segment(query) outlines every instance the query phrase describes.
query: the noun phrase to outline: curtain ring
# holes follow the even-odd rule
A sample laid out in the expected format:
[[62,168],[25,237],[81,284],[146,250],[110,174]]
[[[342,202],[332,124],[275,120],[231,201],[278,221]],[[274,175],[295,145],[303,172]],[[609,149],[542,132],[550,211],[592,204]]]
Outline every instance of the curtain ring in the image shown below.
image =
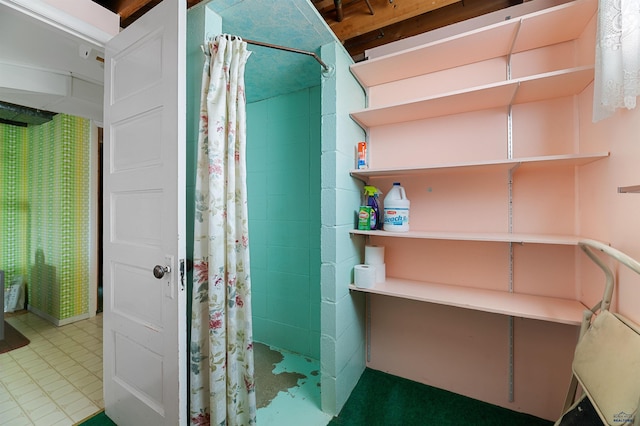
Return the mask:
[[236,35],[224,33],[225,34],[220,34],[215,38],[217,39],[221,38],[221,37],[226,39],[227,41],[231,41],[236,40],[243,41],[241,37]]

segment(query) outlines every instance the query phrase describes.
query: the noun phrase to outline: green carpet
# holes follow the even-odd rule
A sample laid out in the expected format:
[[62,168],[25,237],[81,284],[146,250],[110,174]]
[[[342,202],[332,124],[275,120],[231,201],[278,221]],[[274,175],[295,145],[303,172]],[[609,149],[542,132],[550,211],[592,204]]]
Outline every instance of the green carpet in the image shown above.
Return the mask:
[[77,424],[77,426],[118,426],[110,419],[109,419],[103,410],[95,415]]
[[363,374],[339,415],[332,420],[328,425],[367,426],[418,426],[434,425],[443,426],[452,425],[497,426],[501,425],[518,426],[550,426],[553,422],[510,410],[440,389],[425,385],[367,368]]
[[[340,426],[426,426],[430,425],[447,426],[471,425],[478,426],[551,426],[553,422],[529,415],[513,411],[447,391],[367,368],[364,372],[340,414],[332,419],[329,425]],[[82,422],[77,426],[116,426],[103,411]]]

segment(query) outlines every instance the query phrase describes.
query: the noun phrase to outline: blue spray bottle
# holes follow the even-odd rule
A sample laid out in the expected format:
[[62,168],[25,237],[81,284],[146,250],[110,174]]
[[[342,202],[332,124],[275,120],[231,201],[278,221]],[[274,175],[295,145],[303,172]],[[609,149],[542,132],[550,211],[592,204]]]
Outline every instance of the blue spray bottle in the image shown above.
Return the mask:
[[382,218],[380,215],[380,210],[378,202],[378,198],[380,191],[374,186],[364,186],[365,204],[366,205],[372,208],[373,211],[370,218],[370,230],[382,229]]

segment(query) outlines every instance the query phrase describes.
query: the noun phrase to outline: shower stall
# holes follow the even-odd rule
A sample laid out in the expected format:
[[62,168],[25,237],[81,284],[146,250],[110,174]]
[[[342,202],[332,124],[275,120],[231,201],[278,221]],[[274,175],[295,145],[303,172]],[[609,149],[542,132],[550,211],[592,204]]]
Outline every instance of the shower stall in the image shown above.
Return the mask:
[[[310,3],[293,1],[288,5],[278,5],[279,11],[259,9],[267,6],[254,2],[238,2],[228,7],[213,1],[189,9],[188,22],[187,74],[188,114],[187,161],[194,169],[198,130],[200,83],[204,57],[201,48],[204,37],[224,33],[250,39],[248,48],[252,53],[247,62],[245,76],[247,107],[247,177],[252,294],[253,340],[275,349],[300,355],[316,362],[318,366],[317,379],[322,396],[317,401],[318,408],[333,415],[341,408],[364,368],[364,316],[362,295],[351,296],[348,291],[352,266],[360,262],[361,241],[349,241],[348,229],[352,227],[353,211],[359,203],[361,187],[349,176],[354,143],[364,138],[364,133],[349,117],[347,111],[364,107],[364,93],[349,71],[351,59]],[[193,217],[194,170],[187,175],[187,217]],[[283,23],[281,9],[302,14]],[[304,52],[274,49],[272,45],[302,48]],[[192,239],[193,225],[187,222],[187,236]],[[259,15],[260,25],[254,23]]]

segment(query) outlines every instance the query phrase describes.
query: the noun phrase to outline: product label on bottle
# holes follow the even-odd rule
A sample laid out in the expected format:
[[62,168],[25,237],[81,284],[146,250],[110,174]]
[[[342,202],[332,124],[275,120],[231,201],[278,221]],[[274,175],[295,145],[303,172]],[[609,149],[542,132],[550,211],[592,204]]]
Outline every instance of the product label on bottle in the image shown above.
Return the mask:
[[358,221],[358,230],[370,230],[371,217],[373,210],[370,206],[360,206],[359,210]]
[[366,142],[359,142],[357,145],[357,155],[356,168],[359,169],[366,169],[367,167],[367,157],[366,146],[367,148]]
[[396,208],[392,209],[384,209],[384,223],[388,228],[389,226],[396,227],[394,226],[401,227],[409,223],[409,209],[405,208]]

